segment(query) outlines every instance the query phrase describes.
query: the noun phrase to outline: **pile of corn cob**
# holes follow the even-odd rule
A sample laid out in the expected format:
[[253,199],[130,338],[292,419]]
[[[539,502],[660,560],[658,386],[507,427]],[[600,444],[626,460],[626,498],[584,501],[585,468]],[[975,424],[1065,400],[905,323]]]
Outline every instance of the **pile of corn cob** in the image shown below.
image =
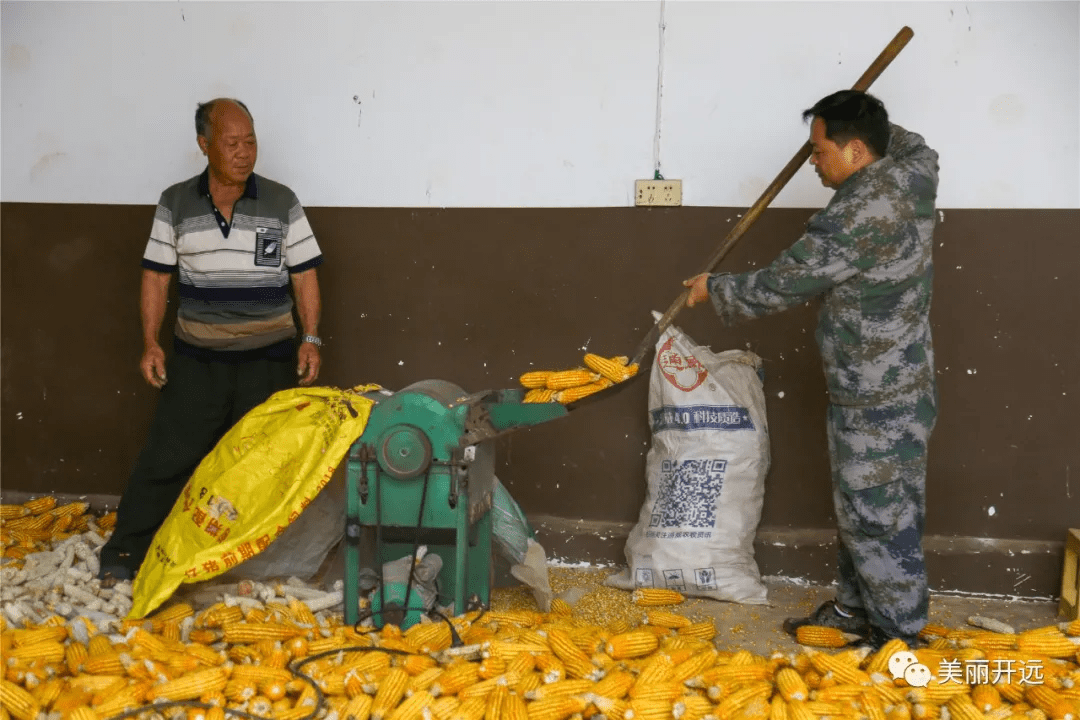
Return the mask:
[[21,504],[0,504],[0,544],[2,548],[2,557],[6,560],[20,560],[35,552],[51,550],[53,544],[89,531],[102,535],[111,531],[117,518],[114,511],[99,518],[88,513],[89,504],[85,502],[73,502],[59,506],[55,496],[44,496]]
[[53,613],[68,618],[87,616],[99,624],[122,618],[131,608],[131,583],[120,583],[109,589],[102,589],[97,579],[100,549],[116,523],[115,511],[98,518],[87,512],[88,503],[76,502],[59,505],[54,496],[45,496],[20,504],[0,504],[0,540],[2,544],[3,565],[0,569],[0,598],[4,618],[17,626],[26,621],[38,624]]
[[[1038,664],[1043,674],[1039,683],[1021,683],[1015,675],[999,682],[933,682],[926,688],[911,687],[888,672],[888,657],[905,646],[896,640],[876,653],[840,648],[758,656],[745,650],[718,652],[713,642],[716,630],[712,620],[695,621],[672,610],[684,597],[671,590],[639,589],[631,596],[640,614],[602,624],[589,623],[562,599],[553,600],[549,614],[526,609],[467,614],[445,623],[424,623],[408,629],[345,626],[333,609],[341,605],[340,588],[329,594],[291,582],[281,584],[246,583],[242,593],[201,610],[181,601],[144,620],[121,620],[60,605],[11,617],[7,599],[0,620],[0,649],[5,673],[0,683],[0,720],[102,720],[145,706],[154,720],[224,720],[226,708],[262,717],[301,720],[310,716],[341,720],[562,720],[582,718],[634,720],[1080,720],[1080,621],[1017,633],[929,626],[922,633],[929,647],[914,651],[919,661],[935,671],[945,662]],[[110,520],[56,520],[74,512],[42,500],[4,509],[5,547],[25,547],[31,552],[6,556],[3,593],[16,573],[42,567],[37,557],[86,535],[64,535],[85,522],[86,532],[98,533]],[[836,646],[847,640],[828,628],[803,628],[801,640],[805,645]],[[52,513],[52,524],[65,527],[45,540],[28,520]],[[198,701],[212,710],[164,704],[170,701]],[[12,532],[8,522],[28,518]]]
[[532,371],[524,374],[518,379],[522,386],[528,390],[523,401],[532,403],[557,402],[564,404],[571,403],[633,377],[638,372],[639,366],[635,364],[628,365],[629,358],[622,356],[607,358],[588,352],[584,357],[584,367],[558,371]]
[[[42,623],[50,616],[59,616],[67,620],[86,620],[102,630],[115,629],[132,608],[131,582],[120,582],[109,588],[103,588],[98,578],[100,549],[111,532],[116,520],[115,511],[98,518],[87,512],[87,503],[75,502],[59,506],[55,497],[49,496],[32,500],[20,505],[0,505],[0,535],[3,539],[3,564],[0,568],[0,613],[12,627]],[[235,597],[222,593],[222,599],[245,610],[264,607],[264,603],[295,597],[305,600],[314,612],[342,607],[344,591],[339,587],[327,592],[291,577],[287,582],[273,584],[245,581],[235,587]]]
[[[550,614],[525,610],[472,613],[444,622],[420,624],[403,631],[391,625],[380,630],[342,626],[336,616],[318,618],[297,599],[248,610],[221,602],[200,612],[180,602],[143,621],[127,621],[115,632],[76,636],[71,622],[57,616],[21,629],[4,628],[0,636],[6,668],[0,687],[1,720],[103,720],[125,710],[171,701],[199,701],[215,709],[155,708],[152,717],[222,720],[224,707],[264,717],[299,720],[314,714],[335,720],[562,720],[584,718],[631,720],[816,720],[821,717],[842,720],[1077,720],[1080,678],[1075,640],[1080,634],[1080,622],[1002,637],[992,632],[928,627],[929,648],[915,651],[919,661],[935,669],[944,659],[1041,661],[1044,673],[1042,684],[999,683],[993,684],[933,683],[925,688],[910,687],[887,672],[889,656],[904,646],[896,641],[874,654],[853,650],[756,656],[746,651],[718,652],[711,641],[715,631],[711,621],[696,623],[664,606],[682,600],[673,590],[635,590],[635,602],[644,608],[640,622],[621,621],[606,627],[581,622],[565,602],[555,599]],[[290,665],[310,659],[300,670],[316,684],[325,698],[320,709],[315,688],[289,670]],[[455,634],[465,645],[451,648]]]

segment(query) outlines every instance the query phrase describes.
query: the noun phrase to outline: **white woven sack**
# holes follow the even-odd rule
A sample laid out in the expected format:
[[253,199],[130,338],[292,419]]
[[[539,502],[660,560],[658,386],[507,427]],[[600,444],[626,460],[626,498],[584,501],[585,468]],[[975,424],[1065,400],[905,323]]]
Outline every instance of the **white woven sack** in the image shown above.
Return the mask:
[[754,557],[753,544],[761,513],[765,479],[770,463],[764,392],[758,372],[762,361],[755,354],[737,349],[714,354],[707,346],[697,345],[677,327],[671,326],[660,336],[650,378],[649,406],[652,444],[646,460],[647,492],[640,516],[625,545],[628,569],[607,582],[620,587],[655,587],[676,589],[688,595],[749,604],[765,604],[768,598]]

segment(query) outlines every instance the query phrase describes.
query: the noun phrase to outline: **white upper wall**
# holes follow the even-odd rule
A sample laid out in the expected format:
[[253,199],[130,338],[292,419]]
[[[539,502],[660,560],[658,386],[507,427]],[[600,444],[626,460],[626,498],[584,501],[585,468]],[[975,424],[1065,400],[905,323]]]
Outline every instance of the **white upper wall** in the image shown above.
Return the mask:
[[[688,0],[600,2],[2,2],[1,200],[12,202],[153,204],[167,185],[200,172],[205,163],[195,144],[193,115],[196,103],[216,96],[239,96],[253,111],[260,142],[259,173],[289,184],[307,206],[603,207],[633,205],[633,180],[653,176],[661,13],[664,17],[660,160],[663,176],[683,179],[685,205],[749,206],[807,138],[800,112],[831,91],[850,86],[904,24],[913,28],[916,36],[873,87],[895,121],[922,134],[941,155],[940,208],[1080,208],[1080,2],[692,2]],[[805,167],[772,204],[791,207],[820,207],[830,194]]]

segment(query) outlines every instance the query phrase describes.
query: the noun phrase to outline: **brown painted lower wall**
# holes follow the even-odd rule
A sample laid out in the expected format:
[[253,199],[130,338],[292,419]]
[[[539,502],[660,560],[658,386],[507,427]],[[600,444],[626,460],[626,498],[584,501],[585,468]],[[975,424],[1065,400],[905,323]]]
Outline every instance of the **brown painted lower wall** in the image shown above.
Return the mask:
[[[736,220],[740,208],[476,209],[310,208],[309,216],[328,261],[319,272],[324,296],[324,372],[320,382],[341,386],[373,381],[395,390],[425,378],[449,379],[469,391],[512,386],[525,370],[578,363],[584,348],[607,355],[631,353],[651,324],[650,310],[665,310]],[[1080,295],[1076,290],[1080,212],[1064,210],[945,210],[937,231],[934,325],[942,408],[931,444],[928,483],[927,547],[934,587],[1024,596],[1057,594],[1065,528],[1080,526],[1080,422],[1073,407],[1080,394]],[[0,204],[0,424],[4,492],[121,493],[154,409],[154,393],[139,380],[138,264],[154,211],[151,206]],[[757,547],[762,573],[820,580],[831,578],[831,511],[824,425],[825,388],[813,335],[817,307],[807,306],[733,328],[722,328],[709,308],[686,309],[675,321],[699,342],[721,349],[749,347],[764,359],[773,458]],[[583,518],[615,532],[635,521],[644,494],[647,382],[638,382],[607,400],[580,408],[561,421],[514,433],[498,441],[498,475],[524,509],[542,525]],[[721,266],[734,271],[765,264],[796,238],[812,210],[769,209]],[[558,542],[558,554],[569,559],[618,560],[622,550],[617,538],[598,550],[589,533],[571,533],[572,542]]]

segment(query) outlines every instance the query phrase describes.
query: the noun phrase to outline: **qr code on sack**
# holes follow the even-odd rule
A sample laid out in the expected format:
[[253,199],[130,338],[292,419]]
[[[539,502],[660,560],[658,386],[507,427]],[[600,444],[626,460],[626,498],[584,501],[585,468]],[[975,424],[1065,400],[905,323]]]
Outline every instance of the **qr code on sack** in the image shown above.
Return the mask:
[[715,526],[716,502],[721,491],[727,460],[717,459],[693,459],[676,463],[670,460],[663,460],[661,467],[661,475],[657,494],[650,520],[650,527],[682,527],[711,528]]

